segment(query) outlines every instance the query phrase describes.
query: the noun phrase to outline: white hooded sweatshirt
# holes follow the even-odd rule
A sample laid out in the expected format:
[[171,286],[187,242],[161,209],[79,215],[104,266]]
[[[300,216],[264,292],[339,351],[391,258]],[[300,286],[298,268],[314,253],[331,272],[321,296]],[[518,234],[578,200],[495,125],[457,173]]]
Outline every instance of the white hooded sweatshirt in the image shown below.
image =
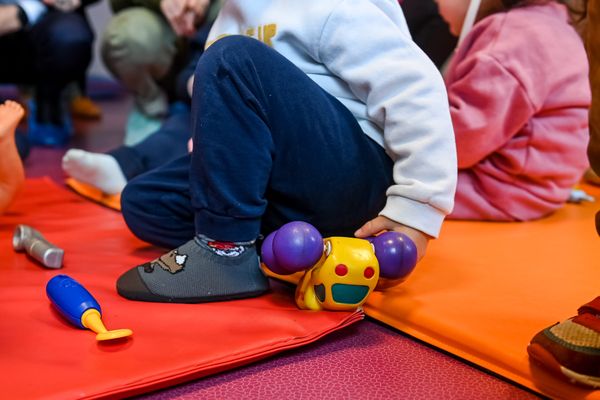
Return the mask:
[[209,35],[207,45],[227,35],[247,35],[262,41],[284,56],[304,72],[323,89],[335,97],[351,111],[366,134],[385,149],[394,162],[394,184],[387,190],[387,203],[380,214],[437,238],[444,217],[452,210],[457,171],[455,143],[445,86],[440,74],[434,65],[412,40],[397,0],[228,0],[224,4]]

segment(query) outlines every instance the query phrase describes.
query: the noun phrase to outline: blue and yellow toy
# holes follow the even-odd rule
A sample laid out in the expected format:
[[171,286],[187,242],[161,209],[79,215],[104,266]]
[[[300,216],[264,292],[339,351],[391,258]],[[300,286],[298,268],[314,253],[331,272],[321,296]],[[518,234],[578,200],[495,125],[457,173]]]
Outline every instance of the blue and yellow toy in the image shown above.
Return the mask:
[[103,324],[101,317],[101,310],[100,306],[93,296],[79,283],[72,278],[66,275],[57,275],[48,281],[46,288],[46,292],[49,299],[62,316],[72,324],[82,329],[90,329],[96,333],[96,340],[101,341],[124,338],[132,335],[132,331],[128,329],[123,329],[108,331]]
[[295,297],[296,303],[300,309],[321,310],[353,310],[359,307],[366,301],[369,294],[379,286],[385,287],[402,282],[414,269],[417,259],[416,247],[410,238],[402,233],[386,232],[378,236],[365,239],[334,237],[323,239],[317,229],[305,222],[296,221],[289,223],[267,236],[262,246],[261,257],[263,268],[279,275],[287,275],[304,271],[297,286]]

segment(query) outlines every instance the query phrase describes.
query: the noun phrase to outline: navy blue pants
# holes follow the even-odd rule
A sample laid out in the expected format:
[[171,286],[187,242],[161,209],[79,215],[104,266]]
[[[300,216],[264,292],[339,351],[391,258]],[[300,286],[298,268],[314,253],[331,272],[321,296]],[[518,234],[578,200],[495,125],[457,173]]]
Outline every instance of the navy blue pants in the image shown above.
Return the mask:
[[0,54],[5,55],[0,65],[0,82],[7,83],[30,84],[35,85],[38,117],[39,122],[61,123],[60,95],[65,86],[70,82],[82,80],[91,61],[94,35],[85,16],[82,11],[65,13],[57,11],[51,11],[46,14],[30,29],[23,30],[0,37]]
[[192,124],[194,152],[138,177],[129,182],[122,194],[123,215],[131,231],[145,241],[167,247],[176,247],[198,234],[225,241],[247,241],[268,233],[293,220],[303,220],[314,224],[324,236],[350,235],[366,221],[375,217],[386,203],[385,191],[392,181],[392,161],[382,148],[364,134],[352,114],[337,100],[324,91],[305,74],[282,56],[257,40],[239,36],[232,36],[220,40],[207,49],[197,65],[192,103]]
[[168,117],[158,130],[136,145],[130,146],[122,146],[107,153],[115,158],[128,181],[141,174],[159,167],[174,159],[178,158],[188,153],[188,149],[187,144],[191,136],[191,122],[189,109],[182,109],[179,112]]

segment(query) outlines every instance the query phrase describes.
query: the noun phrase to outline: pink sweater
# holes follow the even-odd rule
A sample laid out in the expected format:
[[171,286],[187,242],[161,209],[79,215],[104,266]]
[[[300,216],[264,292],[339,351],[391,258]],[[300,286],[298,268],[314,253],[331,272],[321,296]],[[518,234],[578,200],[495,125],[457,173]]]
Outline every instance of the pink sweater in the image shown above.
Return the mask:
[[459,47],[446,75],[446,80],[457,144],[459,173],[455,209],[449,218],[518,221],[539,218],[557,209],[567,200],[571,188],[580,178],[587,165],[586,150],[588,139],[588,110],[591,100],[588,78],[588,65],[583,43],[569,23],[565,7],[556,3],[544,5],[516,8],[507,12],[495,14],[480,21]]

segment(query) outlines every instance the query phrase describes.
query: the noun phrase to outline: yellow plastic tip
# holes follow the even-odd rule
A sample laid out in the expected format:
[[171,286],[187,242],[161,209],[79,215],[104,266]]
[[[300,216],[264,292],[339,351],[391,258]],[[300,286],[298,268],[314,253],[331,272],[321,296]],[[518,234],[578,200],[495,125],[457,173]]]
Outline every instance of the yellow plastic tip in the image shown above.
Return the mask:
[[99,333],[96,336],[96,340],[100,341],[118,339],[130,336],[134,333],[129,329],[116,329],[118,330],[113,330],[105,332]]
[[101,316],[98,310],[94,309],[89,309],[84,312],[81,319],[82,325],[91,330],[97,333],[96,338],[99,341],[110,340],[122,338],[126,337],[131,336],[133,332],[128,329],[120,329],[116,330],[108,331],[101,320]]

